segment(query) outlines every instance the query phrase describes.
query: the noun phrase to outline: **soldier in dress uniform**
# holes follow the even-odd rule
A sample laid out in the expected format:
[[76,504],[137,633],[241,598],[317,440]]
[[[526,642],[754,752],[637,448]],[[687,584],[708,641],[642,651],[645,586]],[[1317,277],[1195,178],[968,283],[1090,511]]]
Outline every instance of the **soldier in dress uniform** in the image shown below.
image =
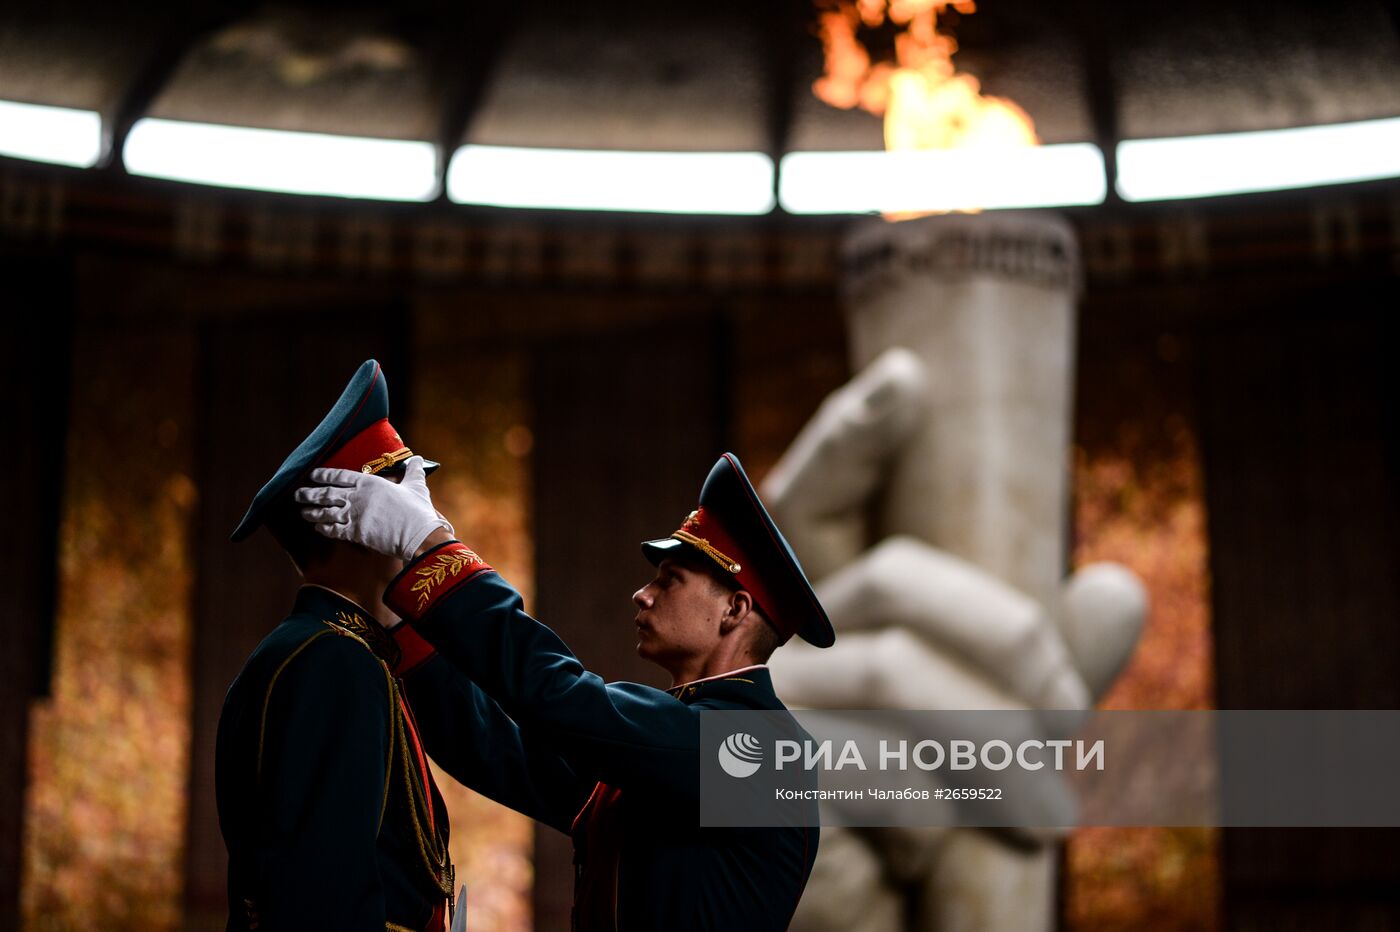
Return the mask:
[[[461,673],[502,706],[521,730],[500,744],[506,756],[521,753],[520,732],[556,753],[518,764],[539,818],[573,836],[576,862],[574,928],[580,930],[775,930],[787,928],[810,873],[819,838],[817,828],[700,828],[699,823],[699,713],[703,710],[783,710],[765,664],[772,652],[794,634],[822,648],[835,641],[831,625],[797,561],[735,457],[727,453],[714,465],[701,490],[698,506],[670,536],[642,543],[643,553],[656,568],[654,579],[634,595],[639,653],[671,672],[674,685],[666,691],[626,682],[606,683],[586,670],[554,632],[524,612],[520,595],[480,557],[442,527],[414,541],[434,511],[413,465],[400,485],[341,469],[312,470],[311,480],[322,485],[297,491],[304,515],[321,533],[408,561],[384,594],[384,602],[407,623],[394,630],[396,642],[430,645],[441,656],[420,658],[418,670]],[[472,743],[498,727],[479,718],[480,701],[453,698],[462,681],[419,681],[417,671],[404,680],[422,719],[426,745],[440,762],[451,760],[460,745],[473,757]]]
[[[448,817],[431,775],[412,714],[394,670],[402,650],[382,626],[393,618],[381,599],[382,586],[402,568],[402,561],[310,533],[298,515],[292,492],[315,466],[341,467],[375,478],[399,475],[412,454],[388,420],[388,394],[381,366],[371,359],[360,367],[328,414],[260,490],[231,538],[237,543],[265,525],[290,556],[305,580],[288,615],[254,650],[228,692],[217,729],[216,792],[220,824],[229,855],[229,930],[446,930],[452,906],[453,869],[448,856]],[[512,725],[492,703],[479,714],[487,721],[495,715],[494,740],[509,740]],[[417,535],[447,522],[425,520]]]

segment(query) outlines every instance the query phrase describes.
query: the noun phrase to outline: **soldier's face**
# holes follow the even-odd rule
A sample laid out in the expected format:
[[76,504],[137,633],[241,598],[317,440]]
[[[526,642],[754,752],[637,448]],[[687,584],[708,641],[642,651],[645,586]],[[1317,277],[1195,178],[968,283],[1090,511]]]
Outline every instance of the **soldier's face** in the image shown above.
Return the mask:
[[633,601],[638,610],[635,620],[638,634],[637,652],[640,656],[672,672],[689,661],[707,657],[720,642],[721,623],[729,606],[729,592],[704,572],[672,559],[665,559],[659,565],[651,582],[633,594]]

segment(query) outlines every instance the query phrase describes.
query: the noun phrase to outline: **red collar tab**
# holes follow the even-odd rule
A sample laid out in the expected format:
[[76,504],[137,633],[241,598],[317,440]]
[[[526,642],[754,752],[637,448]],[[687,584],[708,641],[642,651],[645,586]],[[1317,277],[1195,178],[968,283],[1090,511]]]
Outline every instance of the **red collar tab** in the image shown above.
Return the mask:
[[329,468],[337,468],[373,474],[377,474],[414,455],[388,420],[384,418],[374,422],[350,439],[319,465]]

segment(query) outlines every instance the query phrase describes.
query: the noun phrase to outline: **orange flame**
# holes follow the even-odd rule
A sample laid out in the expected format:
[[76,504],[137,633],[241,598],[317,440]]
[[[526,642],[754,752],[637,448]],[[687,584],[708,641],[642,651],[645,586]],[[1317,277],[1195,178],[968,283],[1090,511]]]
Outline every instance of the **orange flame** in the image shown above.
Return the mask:
[[[817,0],[820,8],[818,30],[825,52],[824,74],[812,85],[816,97],[843,110],[857,107],[884,118],[884,145],[889,152],[974,147],[996,148],[1039,144],[1032,121],[1023,109],[1010,100],[982,95],[977,78],[957,72],[951,58],[959,46],[951,36],[937,32],[938,15],[950,7],[962,15],[975,12],[975,0]],[[895,61],[874,62],[856,34],[861,26],[876,28],[888,22],[899,28],[895,38]]]

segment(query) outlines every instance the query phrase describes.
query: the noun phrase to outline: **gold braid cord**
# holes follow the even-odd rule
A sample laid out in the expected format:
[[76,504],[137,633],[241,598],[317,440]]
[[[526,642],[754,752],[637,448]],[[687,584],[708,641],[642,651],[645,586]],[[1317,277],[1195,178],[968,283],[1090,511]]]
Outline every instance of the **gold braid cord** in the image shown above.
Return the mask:
[[361,468],[361,472],[369,474],[376,474],[405,460],[413,455],[412,450],[406,446],[384,454],[364,464]]
[[[379,820],[381,830],[394,782],[401,782],[422,863],[431,886],[451,901],[455,881],[455,873],[449,853],[445,826],[436,829],[430,815],[432,804],[428,787],[424,786],[414,760],[400,682],[390,672],[390,663],[383,652],[385,641],[397,656],[398,648],[391,636],[378,625],[368,623],[357,613],[339,612],[335,621],[323,620],[328,629],[313,635],[295,649],[278,667],[269,683],[264,699],[259,736],[257,771],[261,773],[267,710],[274,685],[289,663],[317,639],[333,633],[359,641],[379,659],[387,683],[389,702],[389,744],[385,767],[386,777]],[[257,924],[256,905],[250,900],[244,900],[244,906],[253,925]],[[408,928],[389,922],[385,929],[395,930]]]
[[708,539],[701,538],[682,529],[675,532],[670,536],[676,539],[691,545],[703,553],[731,574],[737,574],[741,569],[740,564],[713,546]]
[[406,704],[400,700],[399,682],[395,679],[392,683],[392,696],[395,712],[394,740],[406,803],[411,816],[422,866],[427,870],[433,884],[442,894],[450,899],[454,891],[455,874],[447,844],[446,832],[439,828],[435,829],[431,815],[432,805],[429,788],[425,786],[414,763],[414,753],[409,738],[409,727],[404,719]]
[[368,622],[358,613],[339,612],[335,621],[325,621],[335,632],[359,641],[377,657],[383,666],[389,693],[389,748],[386,763],[386,780],[380,818],[381,826],[388,805],[393,785],[400,782],[407,801],[407,813],[411,821],[421,860],[432,886],[450,898],[454,876],[444,832],[434,830],[430,814],[431,801],[414,762],[414,755],[405,718],[406,702],[402,700],[400,683],[389,671],[400,655],[398,645],[382,626]]

